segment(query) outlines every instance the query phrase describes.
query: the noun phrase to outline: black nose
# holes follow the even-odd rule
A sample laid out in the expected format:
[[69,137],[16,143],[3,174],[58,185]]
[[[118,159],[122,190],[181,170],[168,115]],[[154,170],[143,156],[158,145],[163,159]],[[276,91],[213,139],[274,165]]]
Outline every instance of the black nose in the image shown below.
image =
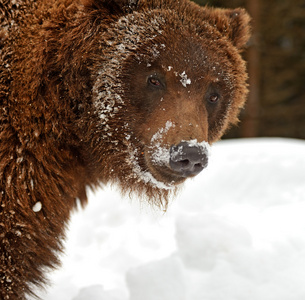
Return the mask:
[[192,143],[185,142],[181,142],[180,144],[172,146],[170,150],[170,166],[173,171],[177,172],[184,177],[188,177],[196,175],[202,171],[206,167],[208,163],[208,152],[207,148],[201,145]]

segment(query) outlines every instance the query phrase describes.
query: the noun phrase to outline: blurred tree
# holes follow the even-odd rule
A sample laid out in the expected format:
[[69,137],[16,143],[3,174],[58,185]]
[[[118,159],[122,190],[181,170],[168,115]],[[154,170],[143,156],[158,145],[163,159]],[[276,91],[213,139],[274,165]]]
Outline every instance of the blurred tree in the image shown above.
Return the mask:
[[260,40],[259,36],[260,28],[260,0],[248,0],[246,7],[248,11],[252,18],[252,36],[250,40],[247,55],[248,64],[248,68],[250,76],[248,81],[250,86],[248,99],[246,109],[244,112],[244,116],[243,123],[241,129],[241,135],[244,137],[254,137],[259,135],[259,121],[260,99],[260,80],[261,76],[260,63],[260,56],[259,46]]
[[262,111],[261,132],[266,135],[278,135],[305,138],[305,0],[294,0],[293,2],[288,0],[274,0],[269,2],[265,0],[262,4],[261,15],[262,24],[261,28],[262,56],[261,58],[262,70],[261,93],[263,101]]
[[305,138],[305,0],[299,0],[276,0],[263,1],[255,0],[193,0],[202,5],[232,8],[245,7],[253,18],[253,35],[246,56],[248,62],[250,91],[248,104],[241,117],[243,121],[239,128],[233,128],[226,137],[255,136],[277,136],[301,138]]

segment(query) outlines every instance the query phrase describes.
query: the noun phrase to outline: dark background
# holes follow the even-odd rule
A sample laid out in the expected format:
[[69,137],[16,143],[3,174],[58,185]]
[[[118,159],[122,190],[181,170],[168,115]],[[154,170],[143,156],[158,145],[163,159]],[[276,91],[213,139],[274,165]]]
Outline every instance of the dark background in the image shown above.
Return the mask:
[[252,37],[244,54],[246,60],[248,64],[250,91],[247,104],[241,115],[241,122],[238,127],[232,128],[224,138],[249,137],[288,137],[305,139],[305,0],[193,0],[201,5],[230,8],[245,7],[252,18]]

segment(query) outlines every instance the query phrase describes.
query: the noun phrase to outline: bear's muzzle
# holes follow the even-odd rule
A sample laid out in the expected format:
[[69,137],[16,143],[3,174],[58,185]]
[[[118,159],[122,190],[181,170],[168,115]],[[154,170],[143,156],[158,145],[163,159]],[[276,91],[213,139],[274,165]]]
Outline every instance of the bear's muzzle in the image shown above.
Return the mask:
[[178,174],[183,177],[191,177],[196,175],[200,173],[208,164],[208,150],[209,148],[202,144],[195,143],[184,141],[176,145],[171,146],[170,151],[170,160],[169,164],[171,169]]

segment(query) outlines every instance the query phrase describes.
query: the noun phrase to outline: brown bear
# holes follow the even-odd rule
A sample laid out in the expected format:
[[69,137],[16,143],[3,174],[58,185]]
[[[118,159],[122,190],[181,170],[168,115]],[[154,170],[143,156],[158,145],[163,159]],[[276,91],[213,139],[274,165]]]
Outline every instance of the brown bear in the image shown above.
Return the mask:
[[168,198],[185,179],[196,175],[207,165],[209,145],[218,140],[230,125],[237,122],[238,113],[244,104],[247,93],[247,79],[245,63],[240,54],[249,37],[249,17],[243,9],[226,10],[201,7],[187,0],[3,0],[0,4],[0,176],[0,299],[25,299],[26,295],[33,294],[33,285],[43,286],[45,271],[58,265],[58,252],[62,250],[65,227],[77,202],[86,203],[86,188],[93,188],[100,184],[117,184],[123,192],[144,196],[151,202],[166,206]]

